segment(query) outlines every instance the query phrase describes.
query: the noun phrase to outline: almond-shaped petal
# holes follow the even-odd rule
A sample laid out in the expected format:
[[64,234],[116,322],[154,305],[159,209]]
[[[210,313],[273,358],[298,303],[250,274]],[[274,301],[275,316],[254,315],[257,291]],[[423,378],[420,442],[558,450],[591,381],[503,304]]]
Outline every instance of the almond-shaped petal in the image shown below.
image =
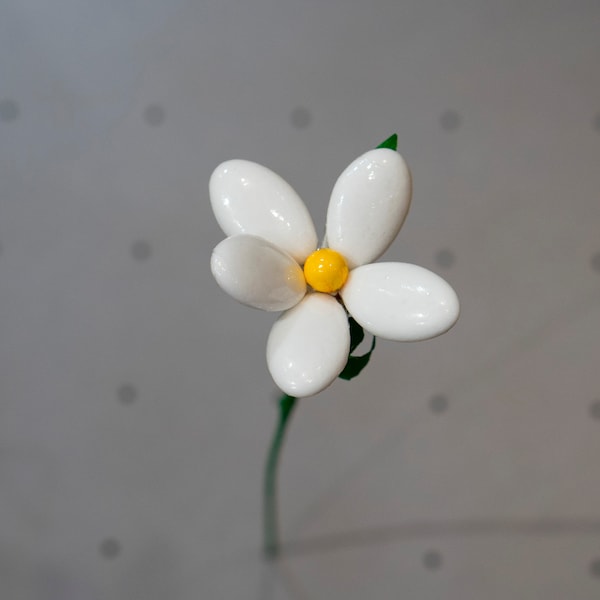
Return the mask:
[[407,215],[410,205],[412,189],[410,172],[406,163],[400,154],[390,149],[375,149],[364,154],[350,164],[337,180],[330,199],[327,216],[327,240],[330,247],[343,255],[351,268],[374,261],[384,253],[396,237]]
[[278,175],[264,166],[246,160],[230,160],[219,165],[212,174],[209,185],[211,202],[216,219],[227,236],[243,233],[260,236],[286,251],[300,264],[317,248],[317,237],[315,228],[309,213],[302,200],[288,183]]
[[343,307],[330,295],[319,293],[310,293],[297,305],[280,316],[271,329],[267,344],[267,361],[269,370],[275,382],[284,393],[297,397],[304,397],[314,395],[327,387],[335,380],[346,364],[350,345],[350,339],[347,315]]
[[407,263],[376,263],[359,267],[351,272],[344,287],[340,292],[347,309],[357,322],[365,329],[376,336],[397,341],[416,341],[428,339],[440,335],[452,327],[459,317],[459,300],[453,288],[443,279],[427,269]]
[[221,288],[241,303],[268,311],[279,311],[288,309],[297,304],[306,293],[306,283],[302,269],[290,255],[263,238],[249,235],[236,235],[226,239],[216,246],[211,257],[211,271]]

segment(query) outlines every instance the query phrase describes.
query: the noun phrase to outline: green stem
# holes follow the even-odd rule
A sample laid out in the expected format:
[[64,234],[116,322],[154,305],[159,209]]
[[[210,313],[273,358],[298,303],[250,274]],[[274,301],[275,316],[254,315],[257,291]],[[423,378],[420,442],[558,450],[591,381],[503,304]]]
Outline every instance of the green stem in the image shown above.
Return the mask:
[[269,450],[265,470],[263,505],[264,545],[263,550],[267,558],[275,558],[279,552],[279,543],[277,509],[277,468],[280,454],[283,444],[288,423],[296,403],[297,398],[284,394],[279,401],[279,417]]

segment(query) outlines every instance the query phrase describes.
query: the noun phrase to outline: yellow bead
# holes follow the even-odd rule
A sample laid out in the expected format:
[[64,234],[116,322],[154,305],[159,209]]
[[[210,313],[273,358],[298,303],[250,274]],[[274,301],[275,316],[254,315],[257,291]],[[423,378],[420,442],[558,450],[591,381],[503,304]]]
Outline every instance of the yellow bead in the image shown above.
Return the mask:
[[347,279],[349,270],[344,257],[335,251],[328,248],[322,248],[312,253],[307,259],[304,265],[304,273],[307,283],[316,291],[327,293],[332,293],[336,292],[343,286]]

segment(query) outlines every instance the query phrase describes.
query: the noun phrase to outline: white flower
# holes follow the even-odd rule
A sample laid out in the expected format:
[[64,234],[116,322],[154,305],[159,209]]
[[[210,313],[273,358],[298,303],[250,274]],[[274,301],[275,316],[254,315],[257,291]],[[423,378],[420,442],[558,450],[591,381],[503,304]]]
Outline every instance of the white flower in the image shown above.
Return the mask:
[[398,341],[424,340],[445,333],[456,321],[459,314],[458,298],[449,284],[431,271],[406,263],[372,263],[383,254],[396,237],[408,212],[411,196],[411,176],[401,155],[391,149],[379,148],[366,153],[349,165],[335,183],[328,208],[326,230],[327,249],[317,249],[317,237],[312,220],[302,200],[282,178],[263,166],[244,160],[227,161],[216,168],[210,180],[211,203],[218,222],[228,237],[214,249],[211,261],[212,272],[219,285],[239,302],[268,311],[285,311],[273,325],[267,343],[267,364],[275,383],[287,394],[298,397],[310,396],[323,390],[335,380],[346,364],[350,342],[347,312],[366,330],[375,336]]

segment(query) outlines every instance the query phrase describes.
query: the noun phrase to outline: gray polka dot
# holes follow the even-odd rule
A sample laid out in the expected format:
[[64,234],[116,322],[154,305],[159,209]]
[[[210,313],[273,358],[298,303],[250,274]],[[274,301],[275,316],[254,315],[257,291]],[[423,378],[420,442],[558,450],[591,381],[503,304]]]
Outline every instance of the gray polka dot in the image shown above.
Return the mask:
[[600,400],[595,400],[590,406],[590,416],[597,419],[600,419]]
[[600,252],[594,254],[591,259],[591,265],[594,270],[599,271],[600,271]]
[[293,126],[298,129],[302,129],[306,128],[311,124],[312,118],[311,114],[309,110],[303,107],[296,107],[291,113],[290,118]]
[[595,558],[590,564],[590,565],[589,569],[592,576],[600,578],[600,558]]
[[131,253],[134,259],[141,261],[146,260],[151,257],[152,253],[152,247],[149,242],[142,240],[138,240],[133,243],[131,247]]
[[137,398],[138,394],[136,388],[131,384],[127,383],[120,386],[117,391],[117,397],[120,403],[127,405],[134,403]]
[[441,568],[442,564],[442,555],[438,552],[434,550],[428,550],[423,556],[423,564],[427,569],[434,570]]
[[444,268],[448,268],[452,266],[455,261],[455,257],[454,253],[450,250],[446,249],[442,249],[437,252],[435,256],[435,260],[437,265]]
[[147,124],[154,127],[162,124],[165,118],[165,111],[163,107],[156,104],[152,104],[147,106],[144,110],[143,117]]
[[17,103],[13,100],[9,99],[2,99],[0,102],[0,120],[6,122],[13,121],[17,119],[19,115],[19,107]]
[[453,131],[459,128],[461,121],[460,115],[454,110],[449,109],[443,112],[440,117],[440,125],[444,131]]
[[446,411],[448,407],[448,400],[446,396],[441,394],[434,394],[430,399],[429,405],[432,412],[437,413],[441,413]]
[[599,132],[600,132],[600,113],[599,111],[594,117],[592,121],[592,125],[595,130]]
[[99,548],[99,552],[102,557],[108,559],[113,559],[117,557],[121,552],[121,544],[117,539],[113,538],[107,538],[100,543]]

